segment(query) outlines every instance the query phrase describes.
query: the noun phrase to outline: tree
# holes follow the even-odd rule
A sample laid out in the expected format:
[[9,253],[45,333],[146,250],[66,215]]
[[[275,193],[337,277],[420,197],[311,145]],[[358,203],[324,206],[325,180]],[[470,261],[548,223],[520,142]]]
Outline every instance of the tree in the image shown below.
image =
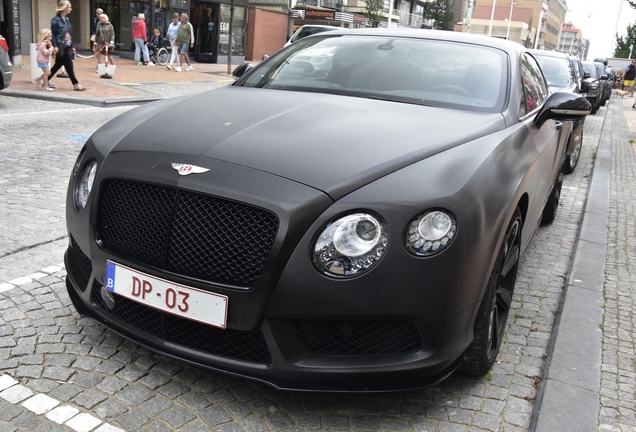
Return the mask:
[[[622,36],[616,36],[616,46],[614,54],[614,57],[619,58],[628,58],[630,54],[630,44],[636,48],[636,24],[627,26],[627,34],[624,39]],[[634,58],[636,51],[632,50],[632,54],[631,57]]]
[[454,27],[453,0],[433,0],[426,3],[427,6],[424,13],[424,18],[434,20],[433,27],[434,29],[447,30],[453,31]]
[[372,27],[377,28],[384,17],[383,12],[384,2],[381,0],[367,0],[366,2],[365,9],[362,13],[367,19]]

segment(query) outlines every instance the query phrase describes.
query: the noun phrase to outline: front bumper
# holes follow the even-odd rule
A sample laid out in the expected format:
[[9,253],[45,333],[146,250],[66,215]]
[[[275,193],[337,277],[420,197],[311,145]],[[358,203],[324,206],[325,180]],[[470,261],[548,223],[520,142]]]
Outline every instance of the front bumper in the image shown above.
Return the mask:
[[[280,389],[296,390],[365,392],[372,391],[389,391],[423,387],[435,384],[447,377],[459,366],[459,359],[440,361],[442,356],[422,347],[419,330],[408,323],[375,321],[365,327],[364,322],[347,320],[307,321],[265,318],[258,329],[250,331],[218,329],[159,312],[123,298],[117,298],[118,306],[111,312],[100,298],[101,285],[94,283],[83,294],[75,284],[70,270],[67,279],[67,287],[71,300],[80,314],[94,319],[115,332],[149,349],[204,368],[266,383]],[[437,333],[440,339],[457,337],[472,321],[472,314],[466,313],[432,327],[427,325],[426,333]],[[386,348],[406,351],[402,353],[375,355],[358,355],[354,352],[368,340],[384,336],[386,343],[372,341],[376,349]],[[352,349],[352,355],[336,354],[332,355],[316,354],[315,349],[330,343],[340,344],[341,351]],[[309,347],[302,333],[322,324],[324,328],[315,334],[321,341],[312,340]],[[69,269],[73,267],[71,261],[73,253],[70,248],[66,255],[66,263]],[[82,299],[87,293],[92,299],[88,304]],[[430,339],[425,342],[432,344],[436,342]],[[352,330],[354,334],[343,334]]]

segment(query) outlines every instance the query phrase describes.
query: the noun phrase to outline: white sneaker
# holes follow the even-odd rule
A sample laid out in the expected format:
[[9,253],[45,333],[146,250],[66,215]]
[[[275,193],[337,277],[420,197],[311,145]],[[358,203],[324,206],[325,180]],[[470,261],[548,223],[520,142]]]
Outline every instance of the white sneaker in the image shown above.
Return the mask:
[[139,65],[140,65],[140,66],[144,64],[140,61],[136,64]]
[[172,66],[170,65],[168,65],[166,66],[168,70],[171,70],[172,68]]
[[156,65],[152,62],[148,62],[147,66],[154,66]]
[[188,66],[186,69],[186,71],[192,71],[193,69],[193,67],[192,66]]
[[175,66],[175,71],[177,72],[181,72],[182,70],[183,69],[179,66],[177,66],[176,68]]

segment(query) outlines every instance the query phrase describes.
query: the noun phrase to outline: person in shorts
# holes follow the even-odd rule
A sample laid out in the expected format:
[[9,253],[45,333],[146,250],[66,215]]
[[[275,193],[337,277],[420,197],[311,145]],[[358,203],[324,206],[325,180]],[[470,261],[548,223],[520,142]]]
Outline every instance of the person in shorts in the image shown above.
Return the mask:
[[632,60],[629,66],[625,70],[623,78],[623,82],[624,90],[630,93],[630,96],[633,96],[634,86],[634,82],[636,78],[636,61]]
[[[191,66],[188,54],[190,48],[194,47],[194,33],[192,25],[188,20],[188,14],[182,13],[180,19],[181,25],[179,26],[177,36],[175,42],[179,47],[179,51],[181,58],[181,64],[183,65],[185,61],[188,65],[185,71],[192,71],[193,67]],[[174,71],[181,72],[181,67],[177,66]]]

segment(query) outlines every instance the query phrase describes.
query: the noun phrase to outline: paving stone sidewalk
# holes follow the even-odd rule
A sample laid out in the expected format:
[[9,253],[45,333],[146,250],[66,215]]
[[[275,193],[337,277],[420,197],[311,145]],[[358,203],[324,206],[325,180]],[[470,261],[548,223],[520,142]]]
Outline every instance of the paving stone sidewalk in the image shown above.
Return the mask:
[[[70,304],[64,283],[65,273],[61,263],[66,241],[51,230],[51,219],[39,218],[32,224],[24,223],[30,219],[19,213],[23,201],[35,208],[50,208],[51,217],[63,221],[66,175],[54,176],[57,180],[46,183],[47,170],[32,169],[25,178],[16,170],[0,179],[0,188],[19,192],[10,204],[0,202],[1,210],[34,239],[52,237],[43,245],[14,251],[0,233],[0,245],[6,252],[0,263],[0,327],[0,382],[13,383],[0,391],[0,430],[151,430],[279,431],[286,430],[436,431],[524,431],[533,426],[532,419],[539,407],[535,405],[553,330],[578,233],[606,109],[587,119],[580,165],[573,175],[566,176],[559,214],[553,225],[539,229],[522,263],[513,304],[513,310],[499,360],[489,375],[477,378],[456,374],[439,386],[416,391],[366,395],[314,394],[276,391],[268,386],[195,368],[154,353],[128,341],[88,319],[80,318]],[[618,296],[616,303],[624,306],[613,320],[602,323],[609,330],[604,333],[602,404],[599,426],[608,430],[626,430],[633,417],[633,363],[629,363],[632,318],[633,298],[626,296],[633,272],[634,237],[633,206],[617,205],[616,225],[625,224],[625,232],[614,239],[619,255],[606,269],[614,269]],[[25,115],[0,125],[1,140],[15,152],[30,142],[20,137],[34,121],[26,113],[33,109],[22,105]],[[58,157],[50,168],[68,173],[82,142],[67,144],[66,131],[52,128],[46,142],[57,143]],[[612,175],[632,185],[634,156],[625,152]],[[59,424],[46,416],[60,407],[67,407],[75,414]],[[53,408],[38,414],[34,402],[26,403],[36,396]],[[84,134],[98,126],[87,114]],[[40,102],[39,110],[53,111],[55,103]],[[28,151],[15,161],[28,167]],[[32,184],[46,185],[37,193],[24,186]],[[617,203],[624,199],[624,192],[616,192]]]
[[636,365],[634,361],[636,330],[636,156],[636,111],[630,107],[634,100],[627,100],[615,105],[615,123],[612,144],[610,201],[604,288],[604,313],[602,325],[602,356],[600,394],[599,431],[636,431]]

